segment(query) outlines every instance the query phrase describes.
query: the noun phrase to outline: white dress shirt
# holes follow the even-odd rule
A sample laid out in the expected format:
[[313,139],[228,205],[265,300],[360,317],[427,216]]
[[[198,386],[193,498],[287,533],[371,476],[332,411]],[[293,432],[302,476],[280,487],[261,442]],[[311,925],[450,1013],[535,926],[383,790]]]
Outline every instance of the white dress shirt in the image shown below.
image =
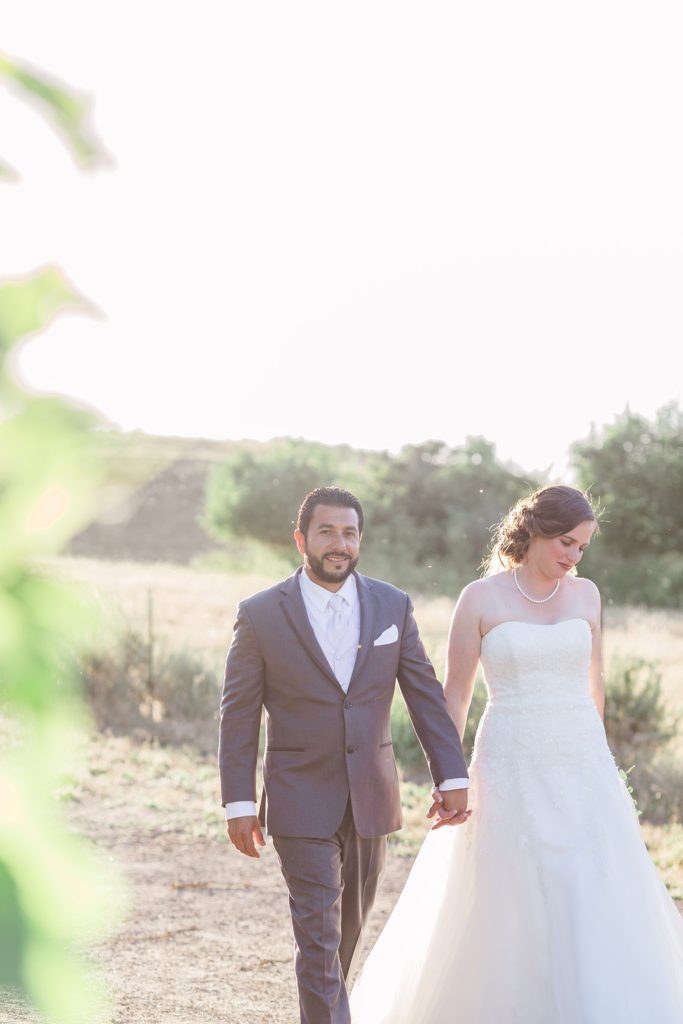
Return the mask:
[[[340,642],[333,648],[328,636],[328,624],[330,620],[329,602],[334,593],[314,582],[304,568],[299,575],[299,583],[307,614],[317,640],[334,674],[343,690],[347,692],[357,656],[360,633],[360,603],[358,598],[356,581],[353,574],[349,575],[337,593],[342,597],[346,627]],[[256,814],[256,804],[252,801],[236,801],[225,804],[225,820],[241,816],[252,816]],[[449,779],[440,784],[439,789],[446,790],[469,787],[469,779]]]
[[346,627],[342,638],[334,650],[330,643],[327,632],[330,615],[329,606],[330,599],[335,594],[311,580],[304,569],[299,576],[300,586],[308,617],[317,640],[334,674],[344,691],[347,692],[357,655],[360,635],[360,604],[358,599],[356,581],[353,574],[349,575],[340,589],[336,592],[343,600]]

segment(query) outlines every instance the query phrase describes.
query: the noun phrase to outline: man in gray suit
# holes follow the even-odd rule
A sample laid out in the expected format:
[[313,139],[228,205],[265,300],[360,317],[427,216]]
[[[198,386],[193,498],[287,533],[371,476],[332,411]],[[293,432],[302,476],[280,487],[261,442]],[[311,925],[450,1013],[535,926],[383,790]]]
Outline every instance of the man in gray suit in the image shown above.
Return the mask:
[[[390,732],[391,703],[397,679],[442,800],[439,824],[459,824],[467,819],[467,772],[459,736],[447,710],[441,687],[420,640],[409,596],[389,584],[356,573],[363,526],[363,512],[357,497],[337,487],[324,487],[309,493],[302,503],[294,536],[304,563],[291,578],[240,603],[227,663],[221,706],[219,757],[222,796],[230,841],[243,855],[258,857],[257,845],[264,846],[263,825],[272,837],[289,892],[296,951],[296,968],[302,1024],[350,1024],[346,979],[352,970],[385,861],[387,835],[401,827],[400,791]],[[255,781],[262,707],[266,709],[264,788],[257,817]]]

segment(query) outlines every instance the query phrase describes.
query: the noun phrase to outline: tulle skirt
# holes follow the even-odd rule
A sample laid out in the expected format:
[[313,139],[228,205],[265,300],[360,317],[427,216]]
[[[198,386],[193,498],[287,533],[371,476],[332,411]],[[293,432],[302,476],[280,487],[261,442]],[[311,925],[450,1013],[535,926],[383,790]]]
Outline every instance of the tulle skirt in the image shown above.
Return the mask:
[[484,770],[486,758],[471,766],[473,815],[466,825],[429,832],[394,910],[370,954],[351,994],[352,1024],[683,1024],[683,921],[646,851],[632,800],[609,755],[589,762],[587,774],[533,770],[522,777],[511,770]]

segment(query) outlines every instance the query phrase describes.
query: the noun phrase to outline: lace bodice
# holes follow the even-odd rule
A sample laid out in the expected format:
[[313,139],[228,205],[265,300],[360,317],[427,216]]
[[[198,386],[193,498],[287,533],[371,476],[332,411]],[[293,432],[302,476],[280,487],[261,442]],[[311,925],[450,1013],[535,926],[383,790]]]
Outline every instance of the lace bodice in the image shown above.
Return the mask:
[[612,760],[606,741],[603,725],[589,690],[589,670],[592,646],[591,627],[584,618],[572,618],[552,624],[535,624],[513,621],[503,622],[489,631],[482,640],[481,657],[489,699],[478,729],[472,765],[477,776],[483,772],[488,778],[520,778],[531,773],[561,773],[575,769],[579,759],[589,776],[591,769],[590,762]]
[[537,624],[513,621],[504,622],[492,628],[483,638],[481,648],[481,660],[491,704],[520,702],[526,705],[536,702],[559,704],[590,698],[588,688],[588,672],[590,663],[592,642],[590,624],[583,618],[573,618],[550,624]]

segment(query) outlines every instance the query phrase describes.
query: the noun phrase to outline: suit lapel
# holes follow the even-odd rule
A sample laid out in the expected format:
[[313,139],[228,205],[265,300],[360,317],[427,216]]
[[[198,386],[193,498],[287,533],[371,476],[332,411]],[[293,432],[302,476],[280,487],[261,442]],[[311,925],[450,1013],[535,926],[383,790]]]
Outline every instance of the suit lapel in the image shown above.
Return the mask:
[[281,586],[282,597],[281,604],[284,613],[292,629],[304,648],[315,663],[320,669],[334,684],[338,689],[343,691],[330,666],[317,640],[306,611],[297,575],[303,570],[298,569],[295,574],[287,579]]
[[360,672],[365,661],[369,654],[373,639],[377,598],[373,590],[371,582],[359,573],[355,573],[357,588],[357,592],[360,604],[360,626],[359,647],[352,675],[349,684],[349,689]]

